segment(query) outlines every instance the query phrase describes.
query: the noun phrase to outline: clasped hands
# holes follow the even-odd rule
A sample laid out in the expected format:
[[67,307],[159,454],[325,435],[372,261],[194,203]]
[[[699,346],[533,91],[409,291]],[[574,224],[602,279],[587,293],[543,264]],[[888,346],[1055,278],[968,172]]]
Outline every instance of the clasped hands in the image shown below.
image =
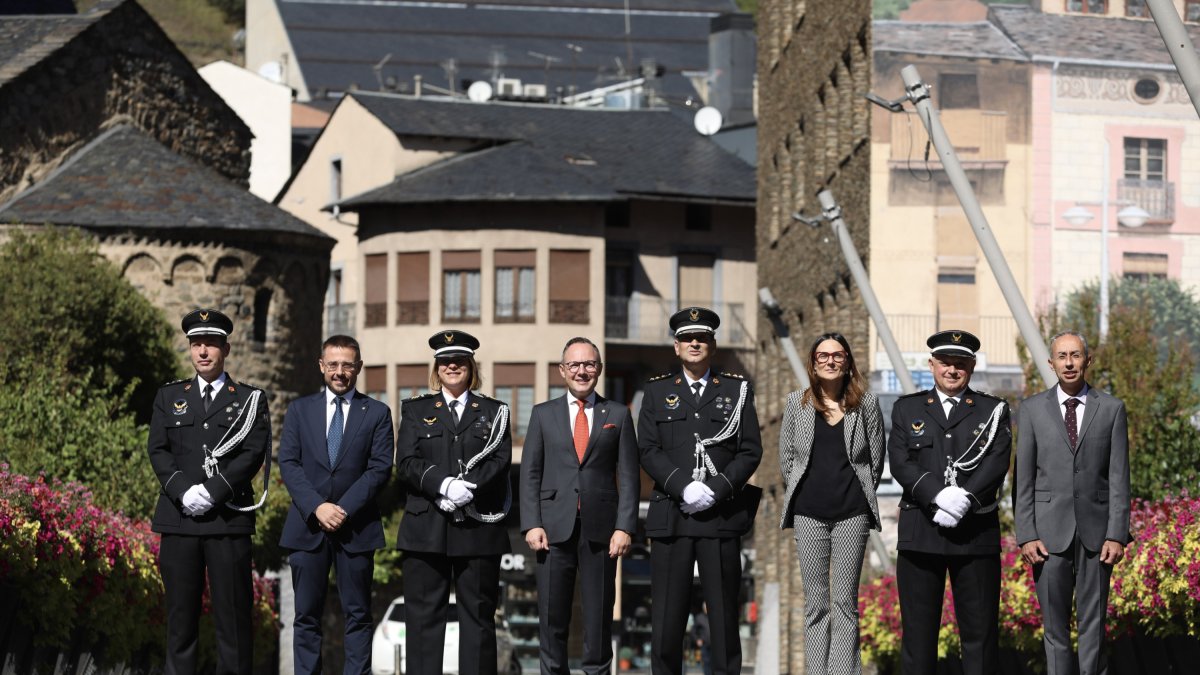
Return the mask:
[[961,488],[954,486],[949,486],[940,491],[935,497],[934,502],[938,506],[938,510],[933,517],[934,522],[941,527],[951,528],[956,527],[969,510],[971,505],[969,494]]
[[473,491],[478,485],[459,478],[449,477],[442,482],[441,495],[436,502],[438,507],[445,512],[452,512],[473,500]]
[[215,505],[210,495],[206,489],[202,484],[195,484],[188,489],[181,497],[181,502],[185,515],[193,517],[203,515]]
[[693,481],[685,487],[682,494],[682,504],[679,509],[684,513],[690,515],[706,510],[715,504],[715,493],[706,485],[699,481]]

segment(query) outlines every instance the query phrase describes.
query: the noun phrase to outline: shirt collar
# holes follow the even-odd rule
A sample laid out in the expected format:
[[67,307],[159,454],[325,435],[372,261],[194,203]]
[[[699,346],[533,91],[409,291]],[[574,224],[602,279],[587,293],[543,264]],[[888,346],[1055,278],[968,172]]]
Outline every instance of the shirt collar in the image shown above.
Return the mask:
[[703,387],[707,387],[708,383],[711,378],[711,369],[706,370],[705,374],[698,380],[691,378],[686,369],[682,372],[689,388],[696,382],[702,382]]
[[460,403],[460,410],[465,410],[469,394],[469,390],[465,390],[460,396],[456,398],[450,395],[448,391],[444,387],[441,391],[443,398],[447,405],[456,400]]
[[[338,395],[333,392],[327,387],[325,389],[326,406],[332,405],[334,400]],[[354,390],[351,390],[341,396],[348,402],[350,402],[354,395]]]
[[223,387],[227,379],[225,371],[223,371],[214,381],[208,382],[201,376],[197,374],[198,385],[202,394],[206,385],[211,385],[214,393],[220,391]]
[[1083,389],[1078,394],[1074,396],[1069,395],[1063,390],[1061,386],[1056,387],[1058,402],[1060,406],[1064,405],[1067,400],[1071,398],[1075,398],[1079,400],[1081,405],[1087,405],[1087,397],[1090,390],[1089,386],[1085,381]]
[[937,392],[939,398],[939,402],[944,406],[946,400],[952,398],[957,402],[961,401],[966,392],[965,389],[956,396],[951,396],[943,392],[935,387],[935,391]]
[[[577,410],[576,400],[579,400],[572,393],[568,392],[566,396],[568,408],[572,410]],[[584,400],[586,401],[585,405],[585,409],[594,407],[597,397],[595,391],[592,391]]]

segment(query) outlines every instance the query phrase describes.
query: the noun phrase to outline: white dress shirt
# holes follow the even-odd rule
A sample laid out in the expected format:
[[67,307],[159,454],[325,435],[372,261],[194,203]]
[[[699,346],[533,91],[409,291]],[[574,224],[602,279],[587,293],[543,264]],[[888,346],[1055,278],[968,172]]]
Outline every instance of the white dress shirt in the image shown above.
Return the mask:
[[1078,394],[1073,396],[1069,395],[1059,386],[1057,389],[1057,393],[1059,405],[1059,411],[1065,422],[1066,410],[1066,401],[1071,398],[1079,399],[1080,403],[1076,408],[1076,416],[1077,432],[1082,430],[1084,415],[1087,403],[1087,397],[1090,387],[1085,383],[1084,387]]
[[[441,391],[446,405],[451,409],[452,413],[456,411],[457,416],[461,420],[467,405],[469,390],[464,390],[462,394],[456,398],[451,395],[444,387]],[[454,401],[458,402],[456,407],[449,404]]]
[[702,396],[711,378],[711,369],[705,371],[705,373],[701,378],[697,380],[690,377],[686,370],[684,370],[684,375],[688,388],[694,392],[696,392],[692,385],[697,382],[700,382],[701,386],[697,396]]
[[[576,416],[579,410],[577,399],[573,393],[568,392],[565,398],[567,402],[569,428],[574,432]],[[594,414],[594,408],[597,396],[593,390],[585,400],[584,412],[587,420],[589,437],[590,436]]]
[[214,401],[217,393],[225,386],[227,378],[224,370],[213,382],[208,382],[201,376],[197,374],[197,378],[202,398],[204,395],[204,388],[207,384],[212,386],[212,391],[210,395]]
[[[325,405],[326,420],[325,427],[327,434],[334,418],[335,410],[334,399],[339,396],[326,387],[326,407]],[[345,402],[342,409],[343,415],[343,432],[344,432],[349,413],[350,405],[354,392],[349,390],[346,394],[341,395]]]
[[955,406],[962,403],[962,398],[961,394],[957,396],[950,396],[946,394],[939,389],[936,389],[937,393],[941,402],[945,416],[948,420],[952,410],[952,405],[947,402],[953,400]]

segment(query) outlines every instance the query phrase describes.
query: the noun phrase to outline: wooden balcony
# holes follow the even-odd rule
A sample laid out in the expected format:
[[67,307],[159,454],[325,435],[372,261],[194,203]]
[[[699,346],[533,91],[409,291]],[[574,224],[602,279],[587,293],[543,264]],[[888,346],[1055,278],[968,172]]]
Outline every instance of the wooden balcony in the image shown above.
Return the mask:
[[[1006,144],[1007,113],[996,111],[951,109],[940,112],[940,118],[964,168],[1001,168],[1007,163]],[[903,113],[890,116],[891,155],[889,159],[892,164],[923,164],[928,137],[923,123],[916,113]],[[936,149],[930,148],[930,166],[940,166]]]

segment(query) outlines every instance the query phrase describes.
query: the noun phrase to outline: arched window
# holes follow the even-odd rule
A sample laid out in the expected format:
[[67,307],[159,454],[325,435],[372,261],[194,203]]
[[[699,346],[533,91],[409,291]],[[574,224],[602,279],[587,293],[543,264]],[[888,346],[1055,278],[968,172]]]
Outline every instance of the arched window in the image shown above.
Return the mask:
[[268,288],[261,288],[256,292],[254,306],[253,341],[261,343],[267,341],[268,323],[268,319],[272,295],[272,290]]

